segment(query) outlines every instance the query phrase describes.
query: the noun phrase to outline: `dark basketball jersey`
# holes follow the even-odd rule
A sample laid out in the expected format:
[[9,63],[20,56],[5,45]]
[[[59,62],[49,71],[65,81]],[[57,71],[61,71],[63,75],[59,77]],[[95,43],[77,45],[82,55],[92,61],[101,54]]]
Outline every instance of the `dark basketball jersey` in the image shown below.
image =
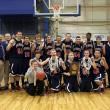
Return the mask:
[[69,41],[63,40],[63,44],[65,44],[66,53],[68,54],[71,50],[72,52],[73,41],[71,40]]
[[55,45],[55,49],[57,53],[58,56],[61,57],[63,51],[62,47],[62,43],[58,44],[56,41]]
[[23,54],[25,59],[31,59],[31,48],[30,43],[26,44],[24,42],[23,46],[24,44],[23,50]]
[[94,49],[94,45],[93,41],[88,41],[90,42],[85,43],[84,48],[84,50],[89,50],[91,55],[93,55]]
[[50,55],[50,50],[53,49],[53,42],[49,43],[46,42],[44,46],[45,53],[48,55]]
[[35,47],[35,52],[40,51],[40,43],[35,42],[36,48]]
[[95,60],[96,65],[96,69],[93,70],[93,73],[97,75],[98,74],[103,74],[105,72],[105,68],[104,67],[101,63],[101,59],[100,59],[96,61]]
[[105,54],[106,52],[105,57],[107,62],[110,66],[110,45],[107,43],[105,46]]
[[79,45],[74,43],[73,46],[74,59],[75,63],[76,62],[80,61],[82,57],[83,46],[84,45],[80,44]]
[[56,41],[55,46],[55,48],[57,52],[62,52],[63,48],[62,50],[62,43],[58,44]]
[[64,43],[66,47],[64,48],[71,50],[72,49],[73,41],[71,40],[69,41],[63,40],[63,44]]
[[101,52],[102,54],[103,44],[102,43],[98,45],[99,44],[95,43],[95,50],[97,50]]
[[23,44],[21,40],[19,41],[15,39],[14,38],[15,42],[15,45],[11,48],[10,53],[10,58],[17,58],[15,59],[19,58],[23,58]]

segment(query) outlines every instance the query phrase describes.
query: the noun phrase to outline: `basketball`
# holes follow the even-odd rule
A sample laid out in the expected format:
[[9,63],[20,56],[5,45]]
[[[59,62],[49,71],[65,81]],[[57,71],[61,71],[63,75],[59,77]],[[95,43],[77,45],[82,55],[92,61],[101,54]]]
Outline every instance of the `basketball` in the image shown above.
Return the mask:
[[42,80],[45,78],[45,73],[42,71],[38,72],[36,74],[37,79]]

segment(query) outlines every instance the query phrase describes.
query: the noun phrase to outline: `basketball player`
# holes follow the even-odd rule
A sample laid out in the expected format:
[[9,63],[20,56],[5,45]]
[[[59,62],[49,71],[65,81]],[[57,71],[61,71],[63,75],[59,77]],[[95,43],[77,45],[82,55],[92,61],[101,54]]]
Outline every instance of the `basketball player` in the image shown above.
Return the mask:
[[58,35],[56,38],[56,40],[54,46],[56,47],[54,47],[57,53],[57,56],[62,58],[63,60],[64,58],[63,45],[62,41],[61,40],[61,36]]
[[94,90],[98,90],[99,92],[103,92],[104,91],[103,78],[103,77],[105,73],[105,69],[108,69],[108,66],[104,57],[101,57],[101,53],[100,50],[95,50],[95,54],[94,52],[95,57],[93,61],[94,63],[93,67],[94,81],[95,82],[94,86]]
[[79,64],[75,62],[74,61],[74,56],[73,52],[70,52],[68,56],[68,60],[66,62],[66,70],[64,72],[64,78],[65,88],[67,92],[77,92],[79,89],[78,81],[79,73]]
[[60,84],[61,78],[61,70],[59,69],[63,68],[65,71],[66,67],[65,64],[62,59],[58,57],[55,49],[52,49],[51,52],[51,56],[49,60],[49,66],[51,73],[51,90],[55,92],[59,92],[60,90],[61,82]]
[[108,42],[104,45],[103,52],[108,65],[109,69],[107,70],[109,82],[109,89],[110,87],[110,34],[107,38]]
[[64,60],[65,58],[65,62],[67,58],[69,53],[72,51],[73,42],[71,38],[71,34],[69,33],[68,33],[65,35],[65,39],[62,41],[64,45],[63,48],[64,50],[65,57]]
[[[103,53],[103,48],[104,46],[102,42],[101,43],[102,39],[101,36],[98,36],[96,37],[95,50],[99,50],[101,52],[101,56],[105,55]],[[108,77],[107,70],[105,68],[105,73],[103,75],[103,81],[105,82],[105,86],[108,87],[109,86],[108,81]]]
[[89,92],[93,89],[92,88],[91,81],[92,83],[91,77],[91,73],[92,61],[90,57],[89,58],[90,53],[89,50],[85,50],[84,52],[84,56],[81,61],[80,70],[80,91],[83,92]]
[[11,39],[11,35],[8,33],[7,32],[4,36],[4,41],[3,39],[2,43],[4,47],[5,53],[5,58],[4,65],[5,67],[4,72],[4,76],[3,74],[4,79],[5,87],[4,85],[3,89],[6,90],[8,89],[9,75],[9,52],[6,51],[6,48],[8,44]]
[[24,80],[25,73],[26,73],[29,67],[29,62],[31,58],[31,46],[29,37],[24,37],[23,46],[23,59],[24,59],[23,63],[24,67],[23,65],[23,70],[22,83],[22,87],[24,88],[25,87]]
[[100,41],[102,41],[101,36],[97,36],[96,38],[95,49],[95,50],[99,50],[103,55],[103,43]]
[[35,37],[35,39],[32,44],[32,58],[36,56],[35,55],[36,51],[41,51],[43,47],[42,36],[40,34],[36,34]]
[[75,43],[74,43],[72,48],[74,55],[74,61],[78,63],[81,61],[83,54],[83,42],[82,44],[80,36],[77,36],[76,39]]
[[[10,74],[11,88],[13,90],[17,89],[18,91],[20,89],[19,82],[20,77],[23,73],[23,67],[24,69],[23,64],[23,60],[24,62],[23,57],[23,44],[21,38],[22,40],[22,32],[18,32],[17,31],[16,36],[14,39],[10,40],[10,41],[7,47],[7,51],[11,52],[10,53],[9,60],[10,58]],[[16,86],[15,84],[16,81]]]
[[91,39],[91,33],[87,33],[86,36],[87,40],[84,44],[84,50],[89,50],[90,52],[90,56],[93,56],[94,48],[94,43]]
[[46,41],[44,43],[43,52],[43,56],[42,56],[44,60],[49,57],[51,56],[50,53],[51,49],[55,48],[54,47],[54,44],[52,40],[51,36],[47,36]]

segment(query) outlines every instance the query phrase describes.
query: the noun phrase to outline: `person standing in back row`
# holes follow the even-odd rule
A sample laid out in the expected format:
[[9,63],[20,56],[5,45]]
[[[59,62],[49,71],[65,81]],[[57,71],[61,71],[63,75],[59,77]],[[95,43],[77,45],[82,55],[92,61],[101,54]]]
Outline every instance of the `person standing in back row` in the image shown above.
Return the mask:
[[87,40],[84,44],[84,50],[89,50],[90,54],[90,58],[91,57],[93,56],[94,48],[94,43],[91,39],[92,34],[91,33],[87,33],[86,36]]
[[24,69],[23,64],[23,44],[21,38],[22,40],[22,32],[18,32],[17,31],[16,36],[14,39],[10,40],[10,41],[7,47],[7,51],[11,52],[10,53],[10,57],[9,55],[10,61],[10,76],[11,86],[12,91],[13,90],[17,89],[15,90],[20,90],[19,82],[20,78],[20,77],[23,73],[23,67]]
[[71,34],[70,33],[66,33],[65,38],[62,42],[64,46],[63,45],[64,53],[64,60],[66,61],[68,57],[68,54],[72,51],[73,41],[71,38]]

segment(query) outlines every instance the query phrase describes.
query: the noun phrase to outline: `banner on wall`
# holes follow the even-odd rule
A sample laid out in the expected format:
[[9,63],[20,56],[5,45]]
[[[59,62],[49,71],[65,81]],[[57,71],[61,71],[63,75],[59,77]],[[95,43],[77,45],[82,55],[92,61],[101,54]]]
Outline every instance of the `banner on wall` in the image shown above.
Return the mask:
[[107,36],[103,34],[94,34],[93,36],[93,40],[96,41],[98,39],[100,39],[102,41],[107,41]]

